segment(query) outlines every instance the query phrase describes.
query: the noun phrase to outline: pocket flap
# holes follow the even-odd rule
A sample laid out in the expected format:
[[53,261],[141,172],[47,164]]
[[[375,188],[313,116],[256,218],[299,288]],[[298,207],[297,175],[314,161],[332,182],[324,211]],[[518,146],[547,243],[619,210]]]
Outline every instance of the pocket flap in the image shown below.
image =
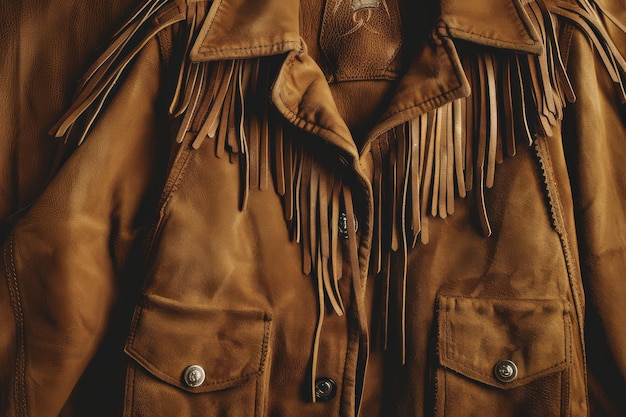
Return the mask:
[[[465,376],[489,385],[505,389],[517,387],[539,378],[567,368],[569,364],[570,325],[566,305],[560,300],[515,300],[483,299],[439,296],[439,320],[438,324],[439,358],[441,365]],[[517,374],[506,383],[496,368],[501,361],[515,365]]]
[[[270,316],[263,311],[210,309],[203,306],[192,307],[179,302],[152,295],[146,295],[134,318],[131,333],[125,347],[125,352],[153,375],[165,382],[190,392],[207,392],[236,386],[255,378],[263,372],[267,354],[271,320]],[[183,381],[185,372],[192,365],[200,366],[205,371],[205,381],[197,387],[191,387]]]

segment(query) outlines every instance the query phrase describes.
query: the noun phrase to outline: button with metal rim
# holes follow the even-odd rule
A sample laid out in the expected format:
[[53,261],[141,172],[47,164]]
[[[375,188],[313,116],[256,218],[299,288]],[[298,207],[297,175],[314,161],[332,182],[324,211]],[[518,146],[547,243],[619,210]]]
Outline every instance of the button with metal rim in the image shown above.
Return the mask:
[[315,387],[315,393],[316,401],[321,402],[326,402],[332,400],[335,396],[337,391],[337,387],[335,381],[331,378],[321,378],[316,380]]
[[516,365],[513,361],[507,360],[502,360],[497,363],[494,369],[494,374],[497,380],[503,383],[508,383],[512,382],[517,379],[518,373],[518,369]]
[[196,388],[200,386],[205,382],[206,376],[204,369],[199,365],[191,365],[185,369],[183,376],[183,382],[190,388]]
[[[349,238],[347,214],[345,212],[341,212],[339,215],[339,233],[344,239],[348,239]],[[359,227],[359,223],[357,217],[356,219],[356,215],[354,219],[355,232],[358,232]]]

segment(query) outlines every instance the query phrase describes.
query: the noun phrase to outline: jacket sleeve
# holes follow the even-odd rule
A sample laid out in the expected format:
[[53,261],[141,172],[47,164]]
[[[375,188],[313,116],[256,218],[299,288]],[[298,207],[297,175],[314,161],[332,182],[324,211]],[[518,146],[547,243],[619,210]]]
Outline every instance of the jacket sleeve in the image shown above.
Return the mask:
[[162,176],[167,129],[158,128],[163,121],[159,99],[161,61],[158,43],[152,38],[128,66],[123,80],[111,96],[83,144],[75,150],[27,214],[16,224],[2,249],[2,261],[0,281],[0,416],[58,416],[74,387],[101,343],[116,299],[120,273],[125,267],[128,254],[150,218],[146,211],[149,201],[158,196],[159,180]]
[[[605,64],[584,34],[574,26],[571,36],[568,60],[568,72],[577,96],[577,101],[569,106],[564,125],[564,144],[572,187],[581,270],[586,300],[586,326],[585,335],[587,355],[588,387],[592,416],[626,416],[626,402],[624,398],[626,387],[626,272],[626,108],[619,98],[625,85],[611,81]],[[614,63],[623,66],[626,49],[626,11],[622,0],[603,0],[596,3],[606,29],[619,53],[614,55]]]
[[[75,0],[2,0],[0,4],[0,50],[2,54],[0,61],[0,170],[0,242],[4,241],[14,218],[41,193],[54,161],[58,141],[51,140],[46,133],[67,105],[75,86],[75,80],[92,56],[94,49],[107,41],[112,33],[112,29],[119,25],[139,0],[125,0],[90,2]],[[69,18],[73,24],[68,25]]]

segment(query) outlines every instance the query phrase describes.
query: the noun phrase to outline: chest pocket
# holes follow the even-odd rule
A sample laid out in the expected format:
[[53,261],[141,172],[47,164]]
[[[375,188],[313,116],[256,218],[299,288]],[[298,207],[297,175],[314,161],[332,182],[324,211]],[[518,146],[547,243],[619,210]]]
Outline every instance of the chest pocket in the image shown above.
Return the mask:
[[436,373],[436,392],[437,416],[483,416],[486,409],[493,416],[568,416],[569,369],[571,361],[571,327],[566,306],[560,300],[514,300],[480,299],[441,296],[439,300],[438,337],[439,366]]
[[147,295],[134,318],[132,330],[124,351],[133,359],[128,366],[126,384],[125,417],[172,416],[203,416],[246,417],[263,415],[265,370],[271,326],[271,317],[262,311],[219,310],[202,307],[192,307],[160,297]]

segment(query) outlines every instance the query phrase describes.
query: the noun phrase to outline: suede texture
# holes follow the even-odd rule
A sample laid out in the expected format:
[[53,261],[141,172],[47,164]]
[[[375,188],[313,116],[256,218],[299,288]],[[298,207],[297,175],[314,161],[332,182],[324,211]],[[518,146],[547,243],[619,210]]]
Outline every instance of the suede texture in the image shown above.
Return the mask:
[[[626,329],[624,319],[626,227],[625,112],[619,98],[626,78],[624,15],[612,1],[439,0],[416,5],[401,1],[362,2],[301,0],[146,1],[121,29],[84,77],[74,101],[42,98],[54,114],[69,106],[51,133],[59,138],[63,159],[43,191],[37,189],[57,147],[39,148],[26,163],[15,160],[10,171],[32,176],[27,195],[38,195],[29,209],[18,216],[3,246],[0,286],[0,415],[8,417],[198,417],[382,417],[525,416],[614,417],[626,416]],[[65,91],[78,65],[64,54],[56,55]],[[498,363],[512,361],[518,373],[509,382],[498,377]],[[198,385],[190,384],[185,373],[195,364],[207,374]],[[17,103],[2,99],[2,106],[18,109]],[[36,159],[50,161],[29,172]],[[99,7],[122,8],[116,1]]]

